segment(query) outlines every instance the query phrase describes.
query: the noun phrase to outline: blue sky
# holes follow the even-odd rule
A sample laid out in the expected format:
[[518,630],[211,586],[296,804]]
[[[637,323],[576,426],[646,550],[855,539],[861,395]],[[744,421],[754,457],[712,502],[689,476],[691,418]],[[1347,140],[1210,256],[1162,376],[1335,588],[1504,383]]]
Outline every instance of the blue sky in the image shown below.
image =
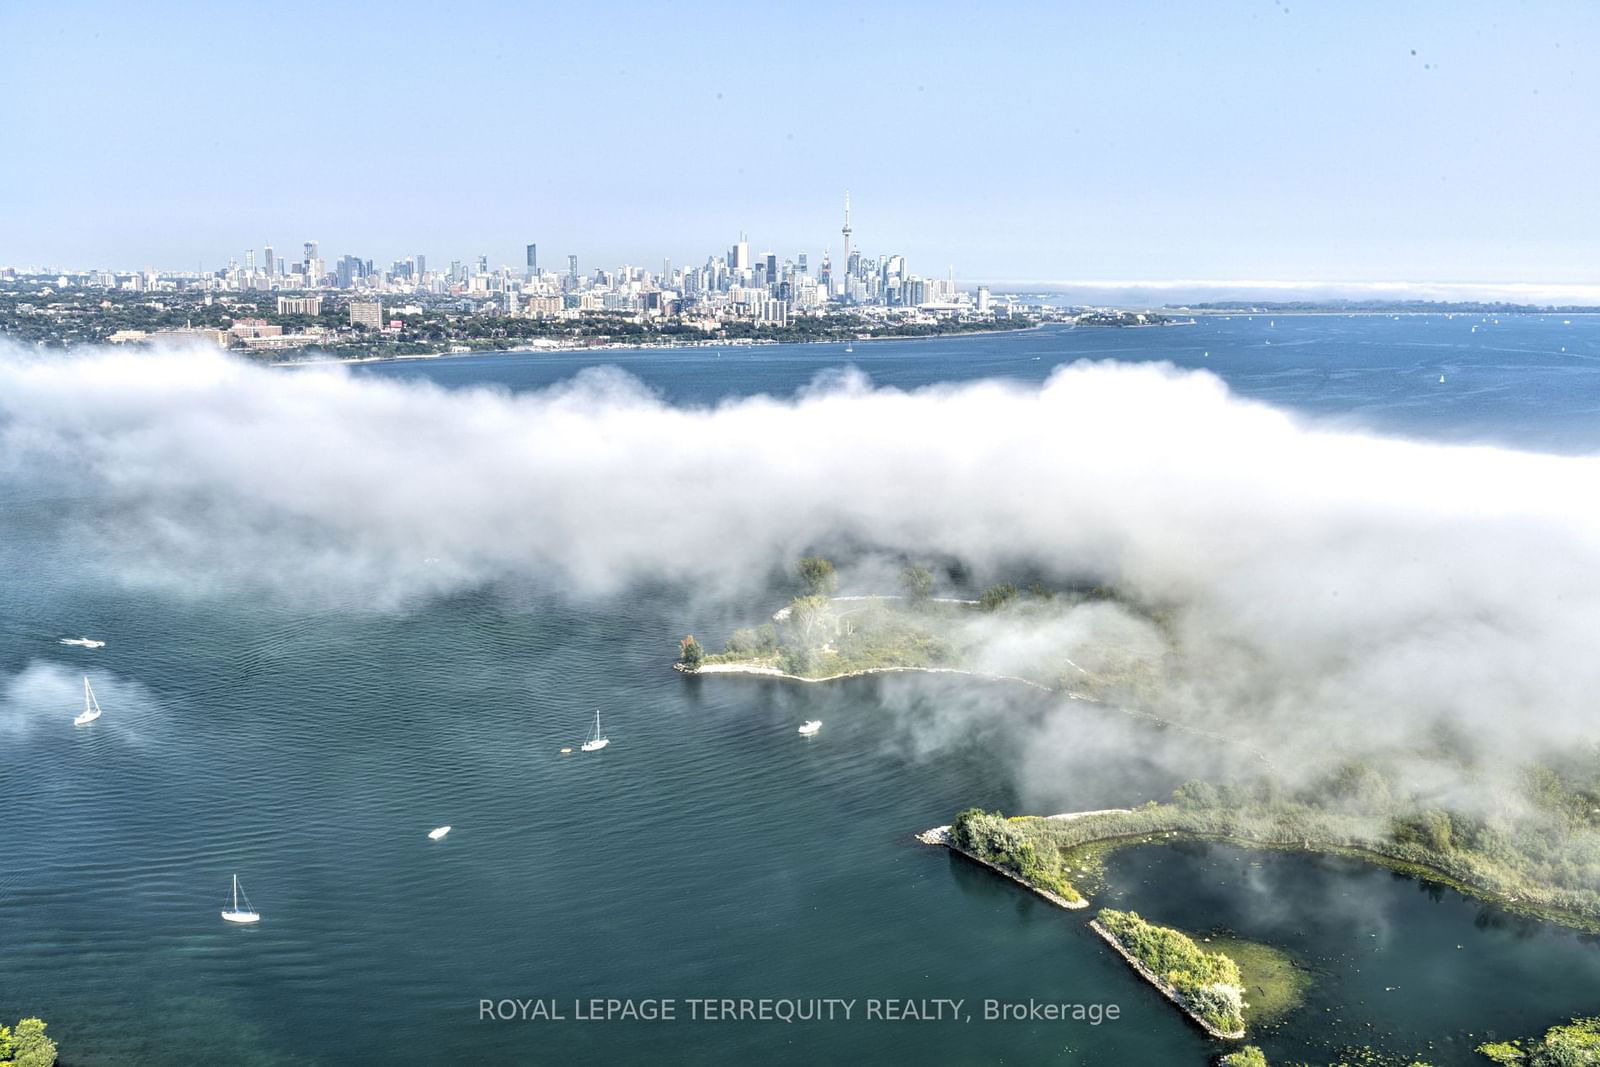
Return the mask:
[[754,251],[838,251],[841,197],[851,191],[858,247],[907,255],[916,271],[972,279],[1213,279],[1600,282],[1600,6],[1592,3],[1370,3],[734,4],[369,4],[0,3],[0,265],[212,267],[270,241],[283,254],[314,238],[327,256],[519,259],[533,239],[550,266],[576,252],[582,267],[700,261],[748,230]]

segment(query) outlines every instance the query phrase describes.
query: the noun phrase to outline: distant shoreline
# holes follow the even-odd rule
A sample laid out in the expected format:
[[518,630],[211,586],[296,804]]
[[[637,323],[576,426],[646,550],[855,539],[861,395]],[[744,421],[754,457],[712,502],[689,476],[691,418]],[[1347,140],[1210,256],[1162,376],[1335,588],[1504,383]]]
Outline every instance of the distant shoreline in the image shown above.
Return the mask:
[[587,352],[770,347],[788,345],[850,345],[871,343],[920,341],[1029,332],[1047,325],[1071,325],[1066,323],[1034,323],[1029,325],[992,329],[877,336],[862,338],[819,338],[804,340],[751,339],[741,338],[713,341],[704,340],[684,341],[658,340],[646,342],[608,342],[601,344],[561,343],[539,346],[527,345],[462,352],[446,351],[384,355],[336,356],[312,359],[284,359],[272,361],[269,365],[276,367],[387,362],[400,362],[458,357],[512,355],[567,355]]

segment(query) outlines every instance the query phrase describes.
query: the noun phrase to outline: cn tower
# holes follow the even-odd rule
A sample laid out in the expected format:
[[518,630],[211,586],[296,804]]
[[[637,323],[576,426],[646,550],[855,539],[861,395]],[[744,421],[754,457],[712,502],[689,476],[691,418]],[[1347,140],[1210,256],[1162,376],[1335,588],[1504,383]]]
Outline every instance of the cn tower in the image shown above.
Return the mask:
[[846,190],[844,201],[844,224],[841,232],[844,240],[843,257],[846,273],[849,269],[851,235],[852,231],[849,218],[850,208],[849,194]]

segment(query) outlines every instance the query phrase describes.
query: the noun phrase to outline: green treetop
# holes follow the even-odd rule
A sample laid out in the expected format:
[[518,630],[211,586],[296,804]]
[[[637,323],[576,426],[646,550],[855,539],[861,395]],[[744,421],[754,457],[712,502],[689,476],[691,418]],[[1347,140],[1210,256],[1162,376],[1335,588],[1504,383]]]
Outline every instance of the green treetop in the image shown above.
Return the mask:
[[807,594],[814,596],[828,596],[837,590],[838,582],[833,563],[819,556],[801,558],[797,565],[798,574]]
[[0,1027],[0,1065],[7,1067],[53,1067],[57,1059],[57,1046],[45,1033],[47,1025],[43,1020],[29,1017],[19,1021],[14,1031],[6,1027]]

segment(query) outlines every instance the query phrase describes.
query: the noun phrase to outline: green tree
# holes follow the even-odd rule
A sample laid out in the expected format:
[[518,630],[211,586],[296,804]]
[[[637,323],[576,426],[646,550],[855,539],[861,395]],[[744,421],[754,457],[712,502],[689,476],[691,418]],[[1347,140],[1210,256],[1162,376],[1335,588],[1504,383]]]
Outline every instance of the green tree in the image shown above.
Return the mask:
[[814,596],[827,596],[836,591],[838,583],[834,567],[830,561],[819,556],[809,556],[799,560],[797,566],[798,575],[807,594]]
[[786,673],[803,676],[809,673],[815,665],[815,657],[811,649],[804,647],[792,647],[784,650],[782,657],[782,667]]
[[788,619],[797,642],[803,648],[810,649],[824,643],[832,631],[833,615],[828,599],[821,595],[800,596],[791,602]]
[[680,660],[689,670],[696,670],[703,664],[704,652],[702,646],[693,635],[688,635],[680,643]]
[[984,611],[997,611],[1016,599],[1018,595],[1018,591],[1012,583],[999,583],[984,590],[980,596],[980,604]]
[[777,627],[771,622],[760,624],[756,631],[757,648],[764,654],[771,654],[777,651],[780,645],[780,637]]
[[18,1067],[53,1067],[57,1059],[57,1045],[45,1035],[46,1024],[38,1018],[26,1018],[19,1021],[11,1037],[13,1063]]
[[1220,1067],[1268,1067],[1267,1061],[1261,1049],[1252,1045],[1248,1045],[1225,1055],[1219,1061]]
[[917,604],[923,603],[932,597],[934,581],[932,573],[924,566],[916,565],[905,568],[901,573],[900,581],[908,599]]
[[755,653],[759,646],[759,639],[756,631],[749,628],[735,629],[729,637],[725,646],[725,651],[730,654],[737,655],[749,655]]

